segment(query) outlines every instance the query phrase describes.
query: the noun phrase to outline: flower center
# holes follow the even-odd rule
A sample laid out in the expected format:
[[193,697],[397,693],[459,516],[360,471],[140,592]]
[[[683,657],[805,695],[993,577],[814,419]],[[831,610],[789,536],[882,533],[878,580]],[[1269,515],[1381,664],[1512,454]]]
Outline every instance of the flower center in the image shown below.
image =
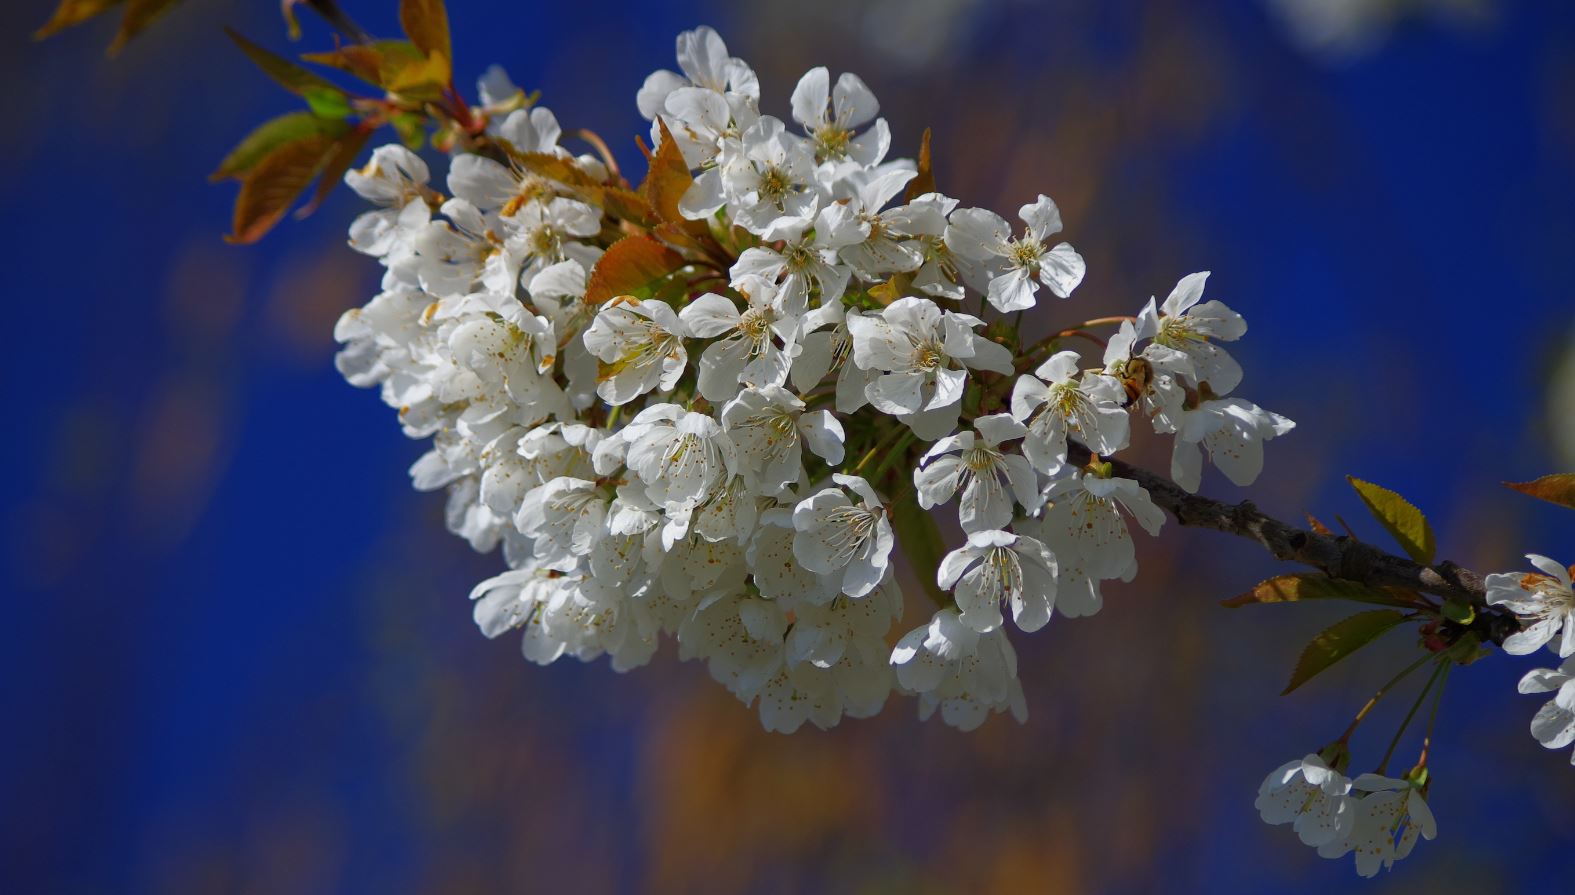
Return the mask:
[[947,356],[943,348],[937,341],[924,341],[915,345],[913,353],[913,364],[916,369],[928,372],[939,368]]
[[761,174],[759,192],[763,198],[775,204],[780,204],[792,189],[792,181],[786,172],[774,165],[769,165]]
[[817,155],[820,159],[831,158],[842,158],[847,154],[852,136],[851,131],[832,123],[827,123],[816,130],[813,136],[817,150]]
[[757,352],[763,349],[765,344],[770,340],[771,326],[775,316],[770,308],[750,308],[741,315],[738,329],[743,336],[755,344]]
[[1000,462],[1001,456],[1000,452],[988,445],[982,444],[976,444],[962,451],[961,458],[964,465],[975,474],[979,474],[991,470]]
[[1040,259],[1044,253],[1044,247],[1037,237],[1029,235],[1018,241],[1009,243],[1007,257],[1013,267],[1032,270],[1037,268]]

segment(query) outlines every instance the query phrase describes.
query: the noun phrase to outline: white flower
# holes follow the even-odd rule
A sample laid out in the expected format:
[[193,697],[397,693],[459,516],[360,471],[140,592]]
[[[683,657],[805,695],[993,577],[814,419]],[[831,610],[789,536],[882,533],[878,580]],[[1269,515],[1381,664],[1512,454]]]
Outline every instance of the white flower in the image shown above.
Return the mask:
[[543,570],[528,567],[509,571],[481,582],[471,592],[474,620],[485,636],[490,639],[523,626],[531,621],[539,604],[546,595],[547,586],[552,577]]
[[516,401],[526,405],[542,398],[545,392],[558,390],[549,376],[555,362],[556,338],[553,325],[545,318],[530,314],[513,298],[478,294],[477,304],[502,311],[472,316],[455,327],[449,336],[449,346],[455,361],[476,374],[488,386],[506,391]]
[[793,547],[795,536],[792,508],[778,507],[761,513],[760,522],[745,555],[753,581],[763,596],[791,605],[828,603],[841,594],[841,575],[812,572],[795,558]]
[[891,168],[870,173],[860,172],[848,178],[852,197],[824,208],[817,220],[817,231],[826,230],[829,242],[842,246],[840,257],[865,280],[878,280],[891,273],[915,271],[925,262],[925,256],[917,237],[936,237],[944,232],[946,221],[938,204],[916,202],[881,211],[915,175],[915,171],[903,168]]
[[1083,258],[1065,241],[1050,248],[1046,243],[1062,226],[1059,209],[1049,197],[1040,195],[1036,202],[1021,207],[1019,215],[1026,225],[1026,231],[1020,239],[1013,239],[1010,225],[1001,217],[983,208],[962,209],[952,213],[945,235],[946,244],[958,255],[987,264],[988,275],[987,296],[992,305],[1003,312],[1027,309],[1035,305],[1035,295],[1041,283],[1059,297],[1066,299],[1082,280],[1086,269]]
[[1328,841],[1317,850],[1320,856],[1333,859],[1354,852],[1358,875],[1370,878],[1410,854],[1419,838],[1434,839],[1437,832],[1435,819],[1420,788],[1410,781],[1365,773],[1352,782],[1351,809],[1354,815],[1348,836]]
[[599,361],[597,394],[610,405],[625,404],[656,388],[670,392],[687,367],[687,353],[683,344],[684,328],[676,313],[663,301],[616,298],[602,306],[583,336],[585,346]]
[[1207,382],[1214,395],[1226,395],[1241,383],[1242,371],[1238,363],[1214,342],[1238,340],[1246,331],[1246,324],[1242,317],[1216,299],[1199,304],[1209,272],[1204,271],[1183,277],[1156,312],[1152,299],[1140,315],[1136,331],[1141,335],[1151,335],[1153,340],[1141,354],[1159,371],[1184,377],[1195,387]]
[[559,197],[546,201],[525,203],[512,216],[501,219],[507,233],[506,248],[510,255],[521,259],[520,275],[528,282],[538,273],[555,264],[568,260],[578,261],[586,270],[593,268],[601,255],[601,250],[579,241],[601,232],[601,214],[596,208],[576,200]]
[[803,394],[814,390],[828,374],[835,373],[835,406],[838,413],[851,414],[867,403],[866,388],[879,372],[861,369],[853,360],[853,339],[846,322],[858,313],[846,311],[839,301],[810,310],[801,320],[799,336],[800,353],[793,363],[790,373],[792,384]]
[[742,313],[732,299],[713,293],[707,293],[693,300],[680,311],[679,316],[691,336],[699,338],[721,337],[706,347],[699,360],[698,386],[701,395],[713,402],[726,402],[738,393],[740,384],[751,386],[780,385],[786,381],[793,356],[797,353],[797,320],[781,308],[777,288],[766,280],[750,277],[735,283],[735,289],[744,295],[747,305]]
[[964,282],[977,279],[976,262],[953,253],[944,240],[946,220],[959,204],[957,200],[933,191],[917,197],[906,206],[910,212],[938,216],[942,223],[940,236],[921,237],[916,241],[923,260],[921,266],[913,275],[912,286],[919,291],[933,297],[960,301],[965,295]]
[[878,315],[849,316],[847,324],[853,339],[854,363],[862,369],[882,372],[864,390],[869,401],[880,411],[900,416],[920,437],[931,441],[948,433],[955,427],[966,382],[965,366],[1009,375],[1013,370],[1010,351],[979,336],[972,329],[983,322],[969,315],[942,311],[933,301],[909,296],[891,303]]
[[521,245],[507,243],[500,234],[504,229],[494,213],[484,213],[466,200],[454,198],[443,203],[441,210],[449,221],[432,221],[415,236],[412,242],[415,256],[408,261],[422,289],[441,298],[463,296],[479,283],[486,291],[512,297],[515,293],[525,256]]
[[658,71],[647,77],[637,96],[637,106],[642,116],[648,120],[654,119],[662,110],[669,94],[680,88],[694,86],[754,102],[759,98],[759,84],[753,70],[741,59],[729,55],[725,43],[715,30],[709,27],[703,27],[678,35],[676,55],[682,75],[666,70]]
[[737,472],[736,448],[717,421],[703,413],[687,411],[673,404],[660,404],[646,408],[620,434],[627,442],[626,466],[640,478],[649,500],[671,513],[678,509],[693,509],[701,505]]
[[788,622],[781,608],[773,601],[734,595],[717,599],[702,606],[684,621],[678,632],[681,659],[700,658],[706,660],[712,677],[724,685],[743,702],[750,703],[783,665],[784,637]]
[[901,593],[894,588],[884,586],[861,600],[842,596],[820,603],[807,602],[790,604],[795,618],[786,642],[788,664],[807,663],[829,670],[841,662],[849,650],[861,642],[878,646],[879,665],[884,666],[884,637],[890,626],[902,613]]
[[581,558],[589,556],[596,541],[604,535],[606,514],[611,497],[593,481],[565,476],[557,478],[530,492],[520,505],[514,521],[520,532],[535,539],[535,555],[545,567],[563,571],[574,570]]
[[604,436],[604,431],[581,424],[555,422],[534,428],[524,433],[517,444],[517,453],[537,484],[543,484],[560,476],[591,478],[595,473],[591,460],[593,452]]
[[[488,157],[476,154],[459,154],[452,159],[448,179],[448,186],[453,195],[469,202],[481,209],[498,212],[504,218],[512,217],[527,205],[552,201],[555,187],[552,181],[521,168],[508,167]],[[522,109],[510,113],[498,127],[496,132],[517,152],[567,156],[567,152],[556,145],[562,130],[554,114],[547,108],[538,106],[528,110]]]
[[1562,659],[1575,655],[1575,592],[1572,588],[1571,571],[1549,557],[1528,553],[1527,558],[1541,573],[1503,573],[1487,575],[1485,579],[1487,602],[1491,605],[1503,605],[1531,625],[1505,639],[1503,647],[1506,652],[1515,655],[1525,655],[1554,642],[1562,630],[1562,637],[1553,648]]
[[996,530],[972,532],[966,545],[947,554],[937,570],[937,582],[941,588],[953,591],[962,622],[980,632],[995,630],[1003,623],[1001,604],[1009,603],[1016,626],[1026,632],[1036,631],[1048,622],[1056,596],[1056,561],[1044,544],[1033,538]]
[[1268,775],[1261,785],[1255,805],[1265,823],[1272,825],[1291,824],[1303,843],[1315,848],[1346,838],[1351,831],[1356,812],[1349,796],[1351,780],[1331,767],[1318,755],[1310,754],[1303,759],[1288,762]]
[[765,245],[748,248],[739,257],[729,272],[734,284],[748,277],[759,277],[778,285],[782,308],[791,315],[804,315],[811,291],[817,292],[822,308],[839,307],[849,279],[847,267],[839,263],[838,245],[830,241],[830,233],[824,228],[816,228],[812,236],[805,236],[815,222],[810,216],[781,217],[762,234]]
[[1188,492],[1196,492],[1201,483],[1202,448],[1206,448],[1213,463],[1234,483],[1241,486],[1251,485],[1261,472],[1263,465],[1263,443],[1288,432],[1296,426],[1294,422],[1243,399],[1231,397],[1204,401],[1195,408],[1180,410],[1173,415],[1177,427],[1171,463],[1171,477]]
[[919,695],[920,719],[928,719],[938,707],[946,724],[964,731],[976,729],[991,713],[1009,710],[1020,723],[1026,721],[1027,709],[1017,671],[1017,655],[1001,629],[982,634],[963,623],[954,609],[937,610],[929,623],[904,635],[892,652],[890,662],[902,687]]
[[819,198],[814,173],[814,157],[798,138],[785,134],[782,122],[769,116],[763,116],[741,134],[739,152],[735,158],[724,161],[720,169],[721,196],[707,195],[708,186],[697,180],[680,204],[685,217],[699,219],[707,217],[724,203],[734,223],[753,233],[762,234],[782,217],[803,217],[813,213]]
[[[871,592],[886,574],[894,537],[888,514],[875,491],[861,477],[837,473],[832,476],[838,488],[827,488],[796,504],[793,515],[795,532],[793,554],[806,569],[821,574],[841,572],[841,590],[851,597],[861,597]],[[860,502],[851,501],[842,488],[853,491]]]
[[380,208],[358,215],[350,229],[350,245],[358,251],[376,257],[383,257],[408,244],[430,221],[431,211],[425,199],[430,172],[425,162],[403,146],[392,144],[376,148],[366,166],[345,173],[345,182],[358,194]]
[[1027,429],[1007,414],[993,414],[976,419],[973,431],[965,431],[940,439],[920,459],[920,468],[915,471],[914,478],[920,507],[927,510],[950,500],[960,488],[962,492],[959,513],[963,530],[968,533],[1003,528],[1012,521],[1014,497],[1030,513],[1036,511],[1040,504],[1037,479],[1024,456],[1001,450],[1000,442],[1022,438]]
[[[824,67],[816,67],[804,74],[793,91],[791,103],[793,119],[802,126],[813,143],[818,162],[848,160],[856,166],[867,167],[877,164],[884,158],[890,143],[889,130],[884,119],[876,119],[880,104],[859,76],[849,73],[840,75],[834,88],[830,86],[829,71]],[[857,130],[873,120],[875,125],[863,134],[856,135]]]
[[[1555,692],[1555,696],[1538,711],[1531,723],[1531,733],[1544,748],[1561,749],[1575,743],[1575,657],[1570,657],[1557,669],[1535,669],[1527,673],[1519,683],[1519,692],[1525,694]],[[1575,766],[1575,753],[1572,753],[1571,762]]]
[[1091,578],[1131,580],[1137,569],[1134,545],[1121,511],[1129,512],[1150,535],[1157,535],[1164,521],[1164,515],[1136,480],[1114,477],[1109,478],[1075,471],[1051,484],[1046,495],[1052,502],[1045,512],[1046,542],[1054,547],[1063,542],[1075,550],[1075,559],[1056,551],[1064,567],[1069,563]]
[[804,445],[834,468],[844,459],[843,427],[829,411],[806,412],[805,404],[785,388],[770,385],[745,389],[722,409],[720,420],[737,447],[744,475],[751,485],[764,494],[776,494],[786,486],[796,483],[803,474],[802,449]]
[[1011,399],[1012,416],[1028,426],[1028,435],[1024,438],[1023,451],[1034,468],[1050,476],[1058,472],[1066,460],[1068,435],[1073,434],[1094,453],[1107,456],[1127,447],[1130,430],[1124,389],[1115,377],[1092,371],[1079,377],[1080,356],[1074,351],[1063,351],[1049,357],[1031,376],[1023,375],[1015,381]]

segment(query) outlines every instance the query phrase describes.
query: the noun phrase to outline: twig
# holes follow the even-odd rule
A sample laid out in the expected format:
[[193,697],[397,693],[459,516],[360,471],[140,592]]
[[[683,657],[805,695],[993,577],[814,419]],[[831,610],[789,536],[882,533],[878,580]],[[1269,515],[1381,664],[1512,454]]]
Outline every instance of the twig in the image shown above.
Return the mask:
[[[1379,587],[1397,587],[1475,606],[1476,617],[1468,628],[1485,641],[1498,644],[1521,628],[1520,621],[1507,611],[1487,605],[1485,585],[1480,575],[1447,560],[1429,566],[1387,552],[1349,536],[1330,537],[1296,527],[1264,514],[1251,501],[1229,504],[1199,495],[1190,494],[1166,478],[1114,458],[1105,458],[1116,476],[1136,480],[1149,493],[1154,502],[1184,526],[1208,528],[1256,541],[1278,559],[1310,566],[1333,577]],[[1090,451],[1075,441],[1069,443],[1068,459],[1079,467],[1090,462]]]

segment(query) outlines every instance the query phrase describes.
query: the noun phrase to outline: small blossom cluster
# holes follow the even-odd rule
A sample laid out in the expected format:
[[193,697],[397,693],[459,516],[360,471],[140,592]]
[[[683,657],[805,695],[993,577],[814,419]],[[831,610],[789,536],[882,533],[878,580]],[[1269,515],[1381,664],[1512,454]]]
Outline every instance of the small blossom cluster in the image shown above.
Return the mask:
[[1336,860],[1352,854],[1358,874],[1370,878],[1410,854],[1419,838],[1434,839],[1437,832],[1435,819],[1426,801],[1425,774],[1396,778],[1370,773],[1351,779],[1317,754],[1289,762],[1268,775],[1261,786],[1256,805],[1264,822],[1273,825],[1290,824],[1302,843],[1317,850],[1319,856]]
[[[1526,557],[1538,571],[1534,573],[1504,573],[1488,575],[1485,580],[1488,603],[1510,609],[1523,623],[1522,629],[1504,640],[1504,651],[1514,655],[1530,655],[1545,647],[1564,660],[1559,667],[1535,669],[1527,673],[1518,684],[1522,694],[1555,693],[1554,697],[1537,712],[1531,723],[1531,734],[1546,749],[1563,749],[1575,742],[1575,588],[1571,582],[1575,571],[1546,556],[1530,554]],[[1570,762],[1575,765],[1575,753]]]
[[[339,368],[353,385],[379,388],[408,436],[433,440],[411,472],[417,489],[447,491],[447,526],[481,552],[501,547],[508,570],[474,588],[474,619],[489,638],[518,630],[531,662],[607,657],[619,671],[644,664],[667,636],[778,732],[876,714],[894,690],[917,697],[920,713],[969,730],[995,712],[1027,713],[1004,613],[1024,632],[1101,608],[1101,583],[1137,572],[1128,518],[1155,535],[1164,516],[1137,481],[1114,475],[1106,458],[1128,447],[1134,415],[1174,440],[1172,473],[1185,489],[1198,488],[1205,454],[1231,481],[1246,485],[1260,474],[1264,444],[1294,424],[1233,394],[1243,373],[1221,344],[1243,336],[1245,321],[1218,300],[1202,301],[1206,273],[1184,277],[1167,299],[1123,320],[1096,364],[1054,339],[1026,345],[1012,315],[1072,294],[1084,277],[1084,258],[1062,241],[1060,210],[1044,195],[1020,208],[1019,225],[935,191],[914,161],[888,158],[891,136],[872,91],[855,75],[808,71],[788,98],[789,121],[763,113],[759,80],[704,27],[678,37],[679,69],[650,75],[636,98],[658,160],[680,156],[684,188],[671,204],[679,217],[659,224],[625,214],[631,197],[610,158],[570,153],[555,115],[541,106],[504,112],[516,91],[497,70],[483,80],[478,114],[499,113],[451,157],[443,195],[423,160],[400,146],[383,146],[347,183],[377,207],[354,221],[350,245],[384,265],[381,293],[338,323]],[[935,578],[941,605],[923,626],[892,636],[906,609],[893,564],[902,514],[953,506],[967,541],[917,573]],[[626,294],[598,294],[627,238],[655,244],[672,263]]]

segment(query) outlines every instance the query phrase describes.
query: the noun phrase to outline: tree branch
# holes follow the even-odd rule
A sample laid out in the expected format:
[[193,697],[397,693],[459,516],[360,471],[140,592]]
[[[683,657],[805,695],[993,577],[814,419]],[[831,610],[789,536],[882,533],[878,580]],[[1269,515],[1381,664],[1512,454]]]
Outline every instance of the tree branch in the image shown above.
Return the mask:
[[[1429,566],[1392,554],[1348,536],[1331,537],[1289,525],[1263,513],[1251,501],[1229,504],[1199,495],[1190,494],[1170,480],[1115,458],[1103,458],[1117,476],[1135,480],[1146,489],[1156,504],[1168,512],[1180,525],[1208,528],[1256,541],[1278,559],[1308,566],[1334,577],[1377,587],[1395,587],[1432,595],[1474,607],[1476,618],[1468,628],[1484,640],[1498,644],[1521,628],[1518,618],[1501,608],[1488,605],[1482,577],[1448,560]],[[1085,446],[1071,440],[1068,452],[1069,462],[1082,467],[1092,456]],[[1465,633],[1467,626],[1453,625],[1457,633]]]

